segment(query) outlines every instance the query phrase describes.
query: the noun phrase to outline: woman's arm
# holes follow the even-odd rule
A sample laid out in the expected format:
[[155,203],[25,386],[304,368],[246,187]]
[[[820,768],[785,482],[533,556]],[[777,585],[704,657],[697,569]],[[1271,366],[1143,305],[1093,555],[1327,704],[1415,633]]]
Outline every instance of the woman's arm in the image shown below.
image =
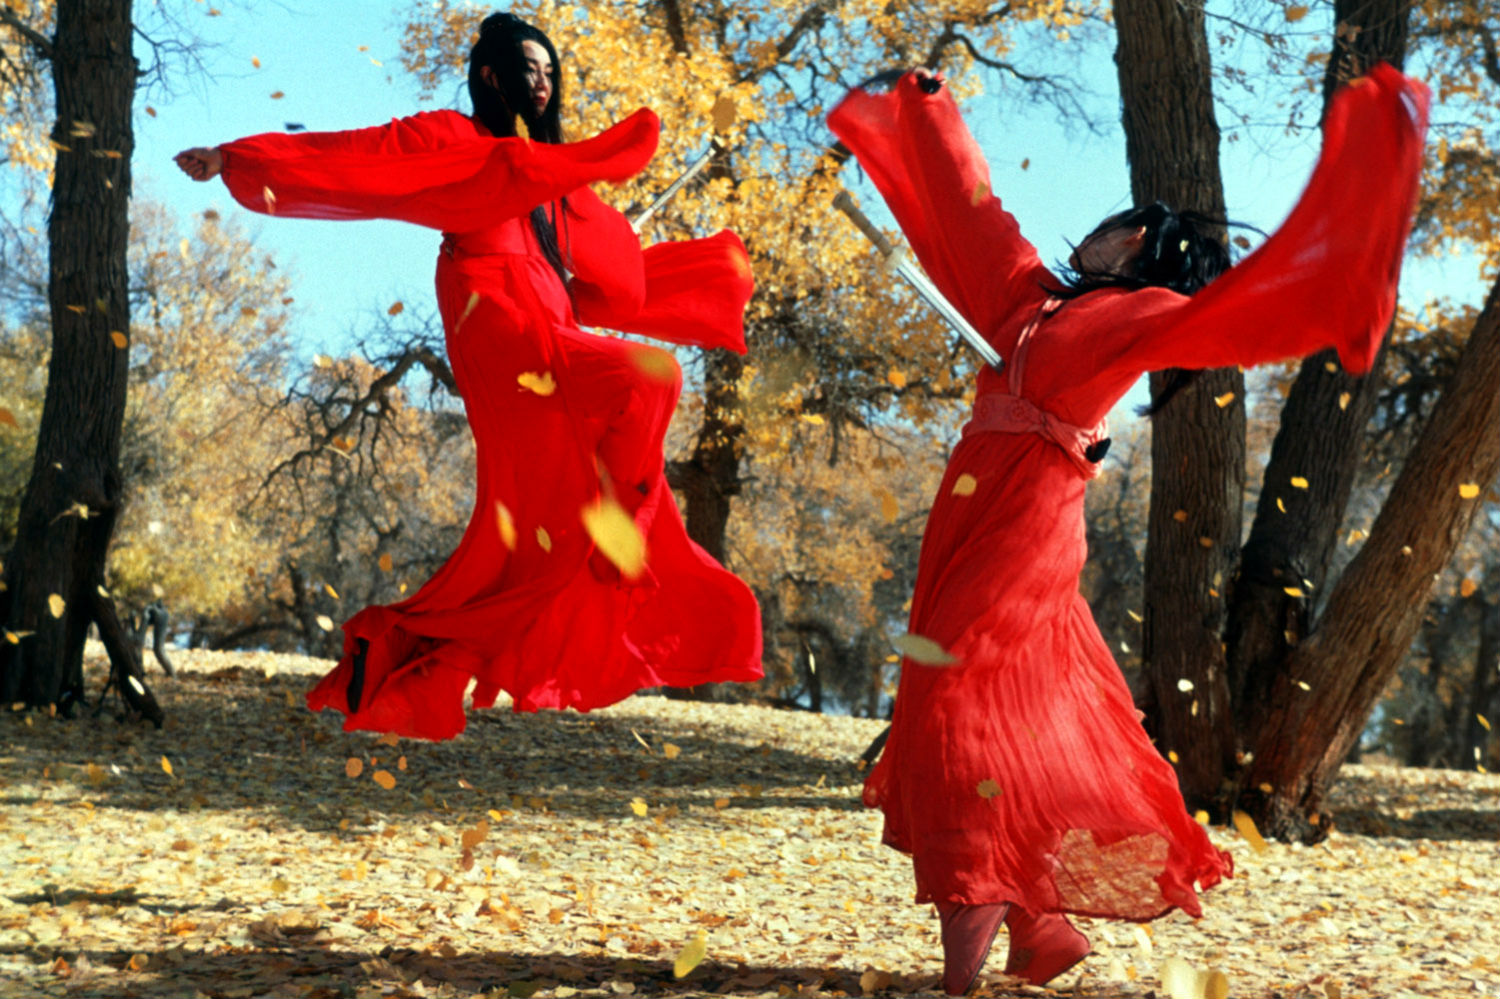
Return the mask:
[[1336,348],[1346,369],[1358,375],[1370,370],[1393,314],[1400,267],[1415,208],[1426,126],[1427,92],[1423,85],[1383,65],[1338,92],[1325,122],[1323,151],[1303,195],[1281,227],[1260,248],[1190,300],[1163,289],[1090,294],[1067,307],[1088,306],[1100,295],[1110,295],[1118,322],[1101,323],[1099,339],[1087,349],[1103,353],[1101,368],[1139,372],[1174,367],[1246,366]]
[[829,126],[853,152],[890,207],[924,269],[953,304],[988,338],[1015,308],[1042,298],[1041,283],[1055,281],[1013,219],[990,190],[989,168],[939,77],[915,72],[904,75],[891,93],[879,95],[853,90],[829,116]]
[[[249,210],[292,217],[332,219],[392,218],[455,233],[486,229],[593,181],[622,181],[640,170],[655,151],[660,121],[644,108],[601,134],[580,142],[556,145],[479,134],[456,112],[427,113],[366,129],[340,132],[255,135],[219,146],[223,179],[235,199]],[[179,164],[192,175],[192,168],[212,168],[200,149],[179,154]]]

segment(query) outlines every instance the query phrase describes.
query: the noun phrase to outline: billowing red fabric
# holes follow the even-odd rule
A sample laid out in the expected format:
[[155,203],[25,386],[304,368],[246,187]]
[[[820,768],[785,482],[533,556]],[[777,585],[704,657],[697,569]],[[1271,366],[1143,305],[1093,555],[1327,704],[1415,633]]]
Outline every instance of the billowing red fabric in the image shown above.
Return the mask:
[[[561,146],[493,136],[456,111],[428,113],[353,132],[260,135],[223,145],[226,186],[245,208],[284,216],[333,219],[391,218],[444,230],[436,283],[450,363],[475,437],[476,509],[457,551],[417,593],[399,604],[367,607],[344,624],[345,657],[308,695],[309,707],[344,710],[346,729],[369,729],[428,739],[450,738],[465,728],[464,697],[472,679],[474,705],[488,707],[503,689],[519,710],[608,705],[643,687],[754,680],[762,676],[760,611],[750,590],[688,538],[664,475],[662,441],[681,389],[680,370],[655,348],[580,331],[570,296],[536,243],[528,212],[550,203],[574,298],[586,322],[679,343],[744,351],[742,311],[753,289],[744,248],[733,234],[642,249],[628,222],[583,184],[626,179],[644,166],[655,150],[659,122],[645,109],[592,139]],[[637,579],[625,579],[598,553],[582,524],[581,511],[610,496],[631,512],[647,543],[647,568]],[[543,395],[520,384],[527,373],[550,375],[556,389]],[[357,670],[354,655],[362,642],[369,645]]]
[[[922,547],[909,631],[940,642],[959,662],[942,668],[904,662],[890,740],[865,785],[865,800],[885,810],[885,842],[913,855],[919,899],[968,903],[1015,902],[1027,909],[1147,921],[1175,908],[1200,915],[1198,892],[1232,873],[1232,864],[1185,811],[1173,770],[1152,745],[1077,586],[1085,558],[1084,473],[1058,444],[1035,433],[972,432],[956,448],[933,505]],[[1069,425],[1091,428],[1150,369],[1263,363],[1333,346],[1351,372],[1368,371],[1392,313],[1397,275],[1416,196],[1428,96],[1421,85],[1383,66],[1338,94],[1326,123],[1323,152],[1304,195],[1278,233],[1226,275],[1191,299],[1163,289],[1095,291],[1068,302],[1035,329],[1020,395]],[[988,187],[988,169],[947,92],[927,95],[909,75],[889,95],[851,94],[829,121],[881,191],[929,275],[1005,357],[1056,283]],[[1010,390],[1003,378],[987,368],[978,376],[979,401]],[[954,493],[961,475],[977,481],[972,495]]]

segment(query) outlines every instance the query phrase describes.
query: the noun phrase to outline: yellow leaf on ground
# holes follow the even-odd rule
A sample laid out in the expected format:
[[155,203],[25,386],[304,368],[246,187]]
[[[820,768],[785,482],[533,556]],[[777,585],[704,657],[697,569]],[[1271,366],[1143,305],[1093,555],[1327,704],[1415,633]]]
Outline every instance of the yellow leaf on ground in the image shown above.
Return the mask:
[[1233,823],[1240,834],[1250,845],[1253,851],[1257,853],[1264,853],[1268,848],[1265,841],[1259,832],[1252,818],[1242,811],[1235,810],[1232,815]]
[[958,658],[952,655],[934,640],[919,635],[907,634],[898,637],[892,641],[893,646],[906,658],[921,665],[932,666],[944,666],[959,662]]
[[546,397],[552,395],[556,390],[557,386],[551,371],[537,372],[526,371],[520,374],[517,378],[518,384],[540,396]]
[[681,749],[677,745],[670,743],[665,743],[662,748],[663,756],[668,759],[674,759],[681,755]]
[[964,473],[957,478],[952,489],[952,495],[957,496],[964,497],[973,495],[977,488],[977,480],[972,474]]
[[707,935],[705,929],[699,928],[693,939],[686,944],[677,955],[673,965],[674,977],[680,979],[691,973],[704,959],[707,953]]
[[631,801],[630,806],[631,811],[638,817],[643,817],[647,815],[648,811],[648,805],[642,798],[636,798]]
[[646,563],[646,547],[645,540],[634,520],[616,501],[606,498],[597,503],[586,506],[581,510],[581,518],[584,528],[599,550],[626,577],[632,579],[640,575]]

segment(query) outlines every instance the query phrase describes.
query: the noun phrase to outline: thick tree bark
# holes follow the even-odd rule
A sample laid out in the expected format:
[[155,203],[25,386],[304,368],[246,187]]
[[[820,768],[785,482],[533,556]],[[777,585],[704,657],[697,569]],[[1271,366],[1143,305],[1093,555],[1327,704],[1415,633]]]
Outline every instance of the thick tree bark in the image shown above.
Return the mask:
[[1312,636],[1293,648],[1245,734],[1253,739],[1254,757],[1243,779],[1239,803],[1268,835],[1314,841],[1325,835],[1330,821],[1322,811],[1322,798],[1419,630],[1433,582],[1462,540],[1500,468],[1500,284],[1491,289],[1450,382],[1406,462],[1364,546],[1332,589],[1326,610]]
[[[1216,809],[1235,754],[1222,636],[1227,582],[1233,574],[1240,537],[1244,482],[1245,427],[1243,375],[1235,368],[1204,373],[1153,419],[1151,496],[1145,571],[1145,622],[1143,648],[1150,694],[1143,702],[1155,706],[1148,723],[1161,751],[1176,753],[1179,781],[1190,807]],[[1219,130],[1213,113],[1211,68],[1202,5],[1198,0],[1121,0],[1114,5],[1118,39],[1117,61],[1133,199],[1138,206],[1162,199],[1174,208],[1223,217],[1224,203],[1218,156]],[[1152,394],[1160,393],[1168,375],[1152,375]],[[1233,393],[1232,404],[1221,408],[1214,399]]]
[[[1253,736],[1254,719],[1261,713],[1293,646],[1312,630],[1312,609],[1324,587],[1360,462],[1362,439],[1375,409],[1380,387],[1380,358],[1370,374],[1358,379],[1343,372],[1332,349],[1305,359],[1283,408],[1251,533],[1243,551],[1240,576],[1235,584],[1226,633],[1231,683],[1239,728]],[[1339,26],[1324,83],[1325,108],[1337,88],[1382,60],[1400,68],[1404,59],[1410,0],[1337,0],[1334,13]],[[1305,489],[1291,486],[1294,476],[1307,482]]]
[[[1500,601],[1487,601],[1480,592],[1471,598],[1477,604],[1478,642],[1466,700],[1468,709],[1463,724],[1464,737],[1458,765],[1465,769],[1476,770],[1482,765],[1491,731],[1479,720],[1483,715],[1487,721],[1500,690]],[[1488,589],[1500,580],[1500,572],[1490,572],[1486,581]]]
[[[37,706],[69,706],[82,697],[82,655],[87,626],[98,617],[102,627],[115,617],[107,597],[101,596],[106,553],[123,494],[118,465],[128,366],[124,339],[129,329],[126,258],[133,141],[131,111],[138,65],[132,55],[131,0],[59,0],[50,55],[58,119],[52,137],[58,148],[49,227],[50,261],[48,293],[52,319],[52,350],[33,471],[22,500],[16,545],[7,561],[5,604],[0,608],[9,631],[24,638],[4,646],[0,697]],[[116,651],[110,646],[118,680],[128,700],[133,692],[130,655]]]

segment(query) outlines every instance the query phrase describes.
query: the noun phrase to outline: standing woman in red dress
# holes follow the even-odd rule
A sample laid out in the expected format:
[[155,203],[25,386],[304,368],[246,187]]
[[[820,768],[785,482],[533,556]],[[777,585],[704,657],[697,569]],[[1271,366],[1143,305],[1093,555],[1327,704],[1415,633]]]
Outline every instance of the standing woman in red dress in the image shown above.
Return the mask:
[[918,901],[935,903],[941,919],[945,990],[957,996],[972,987],[1002,922],[1009,926],[1008,973],[1042,985],[1083,959],[1091,948],[1067,914],[1148,922],[1176,908],[1200,916],[1198,892],[1232,873],[1231,861],[1186,812],[1172,767],[1155,750],[1078,587],[1085,554],[1084,485],[1099,470],[1106,412],[1148,371],[1266,363],[1334,346],[1351,374],[1369,371],[1393,312],[1396,281],[1417,191],[1428,101],[1423,86],[1382,65],[1337,95],[1325,123],[1323,152],[1305,193],[1278,233],[1234,268],[1208,221],[1155,205],[1109,218],[1081,243],[1059,281],[990,191],[987,165],[938,77],[921,70],[904,75],[889,94],[853,90],[828,119],[885,199],[930,278],[1007,361],[1004,373],[980,371],[974,408],[933,503],[921,550],[909,631],[940,644],[954,661],[945,665],[904,662],[889,741],[865,785],[865,801],[885,812],[884,841],[913,856]]
[[416,594],[399,604],[367,607],[344,624],[345,656],[308,696],[309,706],[346,712],[345,727],[442,740],[463,730],[465,690],[485,708],[505,689],[518,710],[608,705],[643,687],[754,680],[762,676],[760,610],[749,589],[688,538],[664,475],[663,439],[681,387],[681,372],[666,351],[579,330],[584,323],[679,343],[744,351],[742,311],[753,289],[744,245],[731,233],[642,249],[629,223],[585,185],[626,180],[646,166],[656,148],[660,122],[645,108],[589,140],[563,144],[560,123],[561,77],[556,50],[543,33],[509,13],[486,17],[469,60],[469,90],[476,112],[433,111],[350,132],[260,135],[178,154],[180,168],[199,181],[220,175],[237,201],[253,211],[305,219],[400,219],[443,231],[436,289],[450,363],[474,434],[477,466],[473,517],[456,552]]

